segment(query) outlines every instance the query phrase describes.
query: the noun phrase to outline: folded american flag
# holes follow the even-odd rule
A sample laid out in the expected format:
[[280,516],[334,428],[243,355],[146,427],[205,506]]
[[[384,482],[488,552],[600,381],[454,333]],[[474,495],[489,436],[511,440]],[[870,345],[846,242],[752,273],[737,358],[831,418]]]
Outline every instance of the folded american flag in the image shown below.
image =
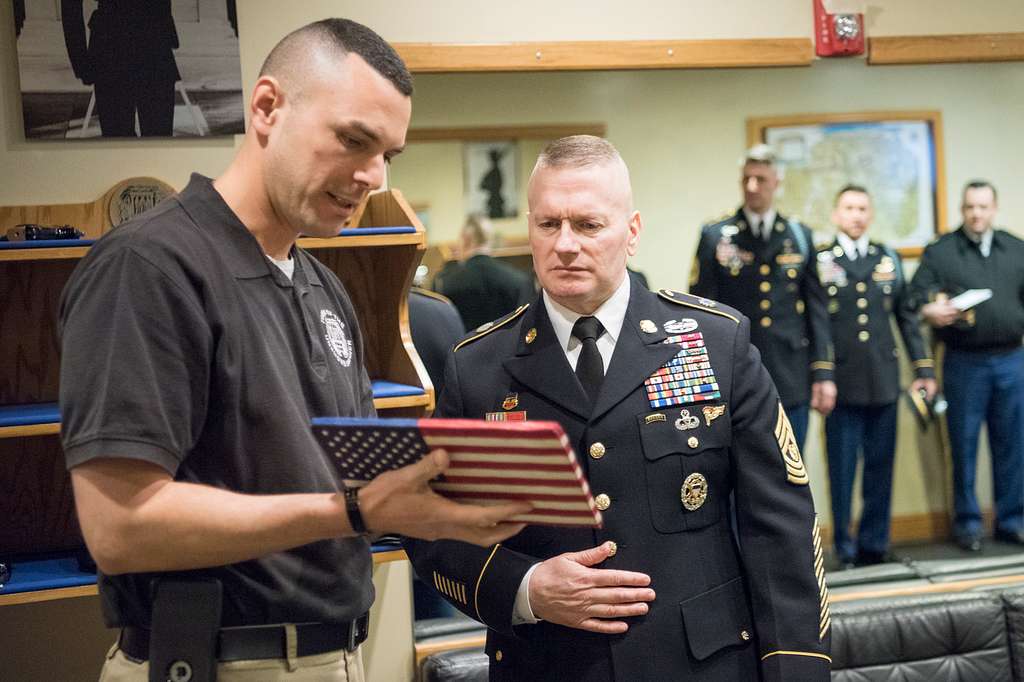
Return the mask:
[[513,520],[544,525],[601,526],[601,518],[575,455],[561,426],[554,422],[492,422],[463,419],[406,419],[314,418],[312,422],[315,437],[334,462],[340,478],[356,485],[368,482],[380,474],[415,462],[432,450],[442,448],[448,452],[451,464],[445,474],[430,484],[433,489],[444,496],[463,502],[486,505],[512,500],[526,500],[534,505],[532,511]]

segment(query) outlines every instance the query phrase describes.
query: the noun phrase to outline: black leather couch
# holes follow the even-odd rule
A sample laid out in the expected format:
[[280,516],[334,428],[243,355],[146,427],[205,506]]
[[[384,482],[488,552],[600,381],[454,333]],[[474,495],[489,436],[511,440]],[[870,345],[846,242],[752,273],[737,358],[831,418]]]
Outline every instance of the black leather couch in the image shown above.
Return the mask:
[[[1024,575],[1024,553],[1012,556],[984,559],[912,562],[883,565],[828,574],[831,595],[833,682],[1024,682],[1024,581],[1014,577]],[[427,657],[421,666],[421,682],[486,682],[488,661],[480,646],[441,652]],[[462,617],[460,633],[484,631]]]

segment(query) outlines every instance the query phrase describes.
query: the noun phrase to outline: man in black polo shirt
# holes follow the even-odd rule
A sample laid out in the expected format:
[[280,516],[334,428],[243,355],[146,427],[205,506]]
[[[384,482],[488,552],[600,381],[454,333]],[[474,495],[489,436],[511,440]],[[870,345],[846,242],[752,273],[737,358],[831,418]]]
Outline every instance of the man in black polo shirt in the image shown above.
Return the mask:
[[160,653],[157,631],[192,627],[187,613],[177,624],[153,620],[153,580],[216,578],[223,589],[218,650],[220,679],[306,678],[363,680],[358,649],[374,594],[366,532],[396,532],[421,538],[453,537],[487,545],[508,537],[522,526],[503,522],[523,505],[484,508],[457,504],[434,495],[425,484],[447,467],[445,453],[435,453],[415,465],[383,475],[351,496],[339,491],[330,464],[311,435],[308,421],[315,415],[369,416],[374,412],[361,335],[349,297],[335,275],[294,245],[298,235],[334,236],[369,191],[383,184],[385,164],[402,149],[410,116],[411,77],[397,54],[378,35],[353,21],[330,19],[306,26],[282,39],[265,62],[250,100],[250,125],[235,160],[215,182],[196,174],[182,193],[103,238],[74,272],[61,303],[63,441],[84,537],[100,569],[100,591],[107,624],[122,628],[118,651],[104,664],[103,680],[146,680],[150,651]]
[[[963,225],[957,231],[943,236],[927,247],[911,284],[922,315],[946,347],[943,383],[948,404],[947,421],[952,452],[954,497],[954,536],[960,546],[970,552],[981,549],[982,518],[975,492],[976,455],[981,422],[987,422],[992,463],[996,513],[995,539],[1024,545],[1024,350],[1020,347],[1024,330],[1024,242],[1006,232],[992,228],[998,206],[995,187],[986,181],[974,181],[965,186],[962,202]],[[991,298],[965,310],[950,299],[967,291],[991,289]]]

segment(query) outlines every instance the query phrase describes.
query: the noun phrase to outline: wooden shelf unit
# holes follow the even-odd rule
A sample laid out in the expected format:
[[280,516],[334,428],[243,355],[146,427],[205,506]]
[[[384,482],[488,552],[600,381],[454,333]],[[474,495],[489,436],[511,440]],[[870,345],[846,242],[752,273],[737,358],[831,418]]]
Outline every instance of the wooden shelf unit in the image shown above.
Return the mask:
[[[412,345],[408,322],[407,293],[426,247],[424,228],[397,189],[371,195],[351,221],[351,228],[412,226],[409,233],[342,236],[327,239],[303,238],[298,243],[339,275],[353,301],[365,339],[367,369],[371,377],[423,389],[420,395],[375,398],[376,408],[389,417],[425,417],[434,407],[434,393],[427,374]],[[56,402],[58,398],[59,350],[56,327],[60,295],[79,260],[88,253],[90,246],[0,249],[0,328],[17,331],[0,336],[0,406]],[[0,427],[0,519],[0,544],[5,554],[16,555],[74,550],[83,544],[75,513],[59,435],[59,422]],[[70,223],[85,232],[86,238],[96,239],[111,228],[105,208],[112,190],[92,204],[0,207],[0,235],[19,222]],[[84,586],[0,595],[0,605],[81,597],[96,593],[96,586]],[[374,555],[375,563],[404,559],[404,552],[398,550]]]
[[[92,596],[99,594],[96,584],[84,585],[20,592],[5,594],[0,593],[0,606],[33,603]],[[404,549],[397,548],[392,550],[374,552],[372,556],[374,566],[395,561],[402,561],[408,559]]]

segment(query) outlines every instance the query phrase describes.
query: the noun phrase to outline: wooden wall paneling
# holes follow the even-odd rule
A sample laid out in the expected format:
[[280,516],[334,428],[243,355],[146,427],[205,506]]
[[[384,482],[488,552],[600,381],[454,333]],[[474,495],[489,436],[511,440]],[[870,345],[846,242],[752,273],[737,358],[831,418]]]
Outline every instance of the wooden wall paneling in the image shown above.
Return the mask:
[[75,514],[71,486],[58,435],[22,438],[0,439],[0,520],[0,547],[5,554],[59,551],[81,547],[83,542]]
[[519,43],[481,44],[397,43],[393,45],[414,73],[578,70],[655,69],[760,67],[773,66],[809,66],[814,57],[810,38],[764,38],[748,39],[617,41],[523,42]]
[[[70,225],[83,231],[87,239],[96,239],[109,230],[113,223],[120,224],[123,214],[118,208],[123,205],[130,215],[146,210],[161,198],[174,192],[174,188],[159,179],[144,177],[135,177],[119,182],[93,202],[50,205],[0,206],[0,233],[6,234],[7,229],[21,223],[37,223],[47,225]],[[112,221],[111,210],[118,214],[118,221]]]
[[97,239],[109,226],[109,219],[106,218],[102,201],[74,204],[23,206],[10,206],[0,207],[0,233],[6,234],[8,229],[22,223],[36,223],[48,225],[70,225],[84,231],[86,238]]
[[1024,33],[995,33],[991,34],[957,34],[922,36],[893,36],[869,38],[867,64],[874,65],[929,64],[935,63],[1024,61]]
[[77,260],[55,260],[51,261],[22,261],[0,262],[0,342],[0,357],[5,368],[0,374],[0,405],[57,401],[58,395],[59,363],[59,349],[56,329],[59,299],[64,286],[78,262]]
[[567,136],[584,134],[600,137],[606,136],[607,126],[603,123],[568,123],[570,124],[524,126],[515,125],[503,126],[424,128],[415,128],[408,131],[406,142],[469,141],[485,141],[515,139],[529,139],[552,140]]

